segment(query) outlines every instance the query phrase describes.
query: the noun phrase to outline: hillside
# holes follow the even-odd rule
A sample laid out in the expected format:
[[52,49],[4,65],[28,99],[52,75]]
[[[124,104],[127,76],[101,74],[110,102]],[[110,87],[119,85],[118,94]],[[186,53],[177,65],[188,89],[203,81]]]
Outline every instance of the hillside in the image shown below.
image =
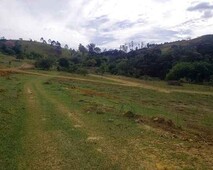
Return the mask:
[[[161,44],[148,44],[146,48],[132,50],[127,53],[117,50],[109,50],[102,52],[100,50],[95,44],[90,44],[86,47],[80,44],[78,50],[68,49],[62,48],[59,42],[52,41],[51,44],[30,41],[0,40],[0,51],[5,54],[16,56],[16,58],[24,59],[22,58],[32,59],[37,61],[37,67],[44,69],[56,68],[59,70],[71,72],[79,72],[88,70],[92,70],[100,74],[107,72],[112,74],[129,76],[139,78],[153,77],[162,79],[175,80],[185,79],[184,81],[199,83],[213,81],[213,35],[207,35],[191,40],[185,40]],[[45,62],[40,60],[45,59]]]
[[0,47],[2,52],[6,54],[12,55],[16,55],[17,53],[21,52],[22,54],[21,58],[28,58],[32,57],[33,60],[33,55],[37,55],[43,58],[50,57],[61,57],[59,56],[66,57],[70,57],[71,54],[69,50],[67,49],[62,48],[59,46],[54,46],[50,44],[33,41],[17,40],[1,40],[0,43]]

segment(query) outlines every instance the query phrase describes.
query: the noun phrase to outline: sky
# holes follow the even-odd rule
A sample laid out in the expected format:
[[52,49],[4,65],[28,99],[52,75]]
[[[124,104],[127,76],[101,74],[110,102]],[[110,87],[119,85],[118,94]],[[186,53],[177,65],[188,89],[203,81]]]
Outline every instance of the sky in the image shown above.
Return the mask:
[[94,43],[101,48],[114,49],[125,43],[131,42],[158,43],[168,42],[197,37],[208,34],[213,34],[213,0],[0,0],[0,37],[3,36],[8,39],[17,39],[22,38],[25,40],[33,39],[39,41],[42,36],[45,40],[49,39],[59,41],[62,45],[67,44],[71,48],[78,48],[79,43],[86,45],[90,43]]

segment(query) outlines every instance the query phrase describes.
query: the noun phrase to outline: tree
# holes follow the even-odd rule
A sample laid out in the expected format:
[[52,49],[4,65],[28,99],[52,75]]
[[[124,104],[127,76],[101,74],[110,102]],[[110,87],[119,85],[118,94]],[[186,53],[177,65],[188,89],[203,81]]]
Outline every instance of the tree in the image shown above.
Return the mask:
[[35,65],[36,67],[41,69],[44,70],[50,70],[50,69],[53,65],[53,61],[50,59],[42,59],[40,60],[35,63]]
[[125,52],[126,54],[128,50],[128,46],[125,44],[126,45],[121,45],[120,48],[120,50]]
[[58,41],[57,41],[55,46],[60,47],[61,47],[61,43]]
[[69,61],[65,58],[61,58],[58,60],[59,64],[60,67],[69,68]]
[[15,47],[14,45],[13,49],[15,52],[18,58],[22,58],[22,47],[19,41],[16,41],[15,43]]
[[43,44],[44,39],[42,36],[40,39],[40,40]]
[[95,53],[101,53],[101,49],[99,47],[95,47],[94,50]]
[[97,63],[98,62],[94,59],[90,59],[86,61],[86,66],[91,67],[95,67],[95,66]]
[[88,50],[81,44],[79,44],[78,50],[84,54],[88,52]]
[[80,68],[77,69],[76,72],[78,74],[85,76],[89,73],[88,72],[86,69],[80,67]]
[[106,64],[102,64],[96,71],[97,74],[99,74],[103,75],[107,70],[107,65]]
[[48,39],[48,43],[51,44],[52,40],[51,42],[51,39]]
[[52,41],[51,42],[51,46],[56,46],[56,42],[54,40]]
[[0,36],[0,40],[6,40],[6,39],[3,35],[1,38]]
[[211,75],[213,75],[213,64],[212,64],[205,62],[192,62],[194,63],[188,62],[181,62],[177,64],[169,71],[169,72],[166,77],[167,80],[179,80],[182,78],[187,78],[185,79],[191,82],[197,82],[210,81]]
[[94,50],[96,45],[93,43],[88,44],[87,46],[89,53],[94,53],[95,51]]
[[65,44],[64,48],[67,49],[69,48],[67,44]]

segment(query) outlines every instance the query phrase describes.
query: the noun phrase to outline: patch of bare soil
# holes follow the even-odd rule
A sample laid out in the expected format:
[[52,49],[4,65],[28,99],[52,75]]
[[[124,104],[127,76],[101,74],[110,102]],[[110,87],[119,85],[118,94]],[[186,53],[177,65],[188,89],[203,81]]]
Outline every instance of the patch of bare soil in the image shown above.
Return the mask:
[[111,99],[109,98],[114,99],[118,99],[118,97],[117,96],[113,96],[109,94],[101,92],[99,92],[95,90],[81,88],[77,88],[80,92],[82,94],[86,96],[95,97],[95,96],[108,98]]
[[[160,136],[157,138],[151,138],[148,146],[145,147],[143,151],[144,152],[148,151],[149,154],[147,156],[154,157],[150,159],[159,160],[158,158],[164,158],[160,160],[162,160],[167,161],[167,164],[160,162],[156,163],[155,169],[178,169],[181,167],[188,167],[185,169],[194,169],[195,167],[199,169],[203,169],[203,167],[201,166],[212,167],[213,163],[213,159],[211,156],[213,153],[213,147],[212,140],[208,139],[208,135],[206,136],[201,136],[202,134],[201,132],[197,133],[186,130],[188,129],[183,129],[176,127],[174,123],[170,120],[162,117],[153,117],[149,118],[144,116],[137,115],[129,111],[122,115],[129,119],[138,123],[141,128],[149,132],[152,132],[156,136]],[[131,140],[132,145],[138,146],[140,139]],[[176,167],[168,168],[173,164],[180,165]],[[169,158],[173,154],[175,157]],[[148,136],[144,136],[144,138],[148,138]],[[178,162],[177,162],[176,156],[178,158]],[[138,147],[140,148],[140,144]]]
[[9,76],[9,75],[15,73],[11,70],[0,70],[0,76],[4,77]]
[[84,110],[86,113],[90,113],[103,114],[110,112],[113,112],[114,110],[114,108],[113,107],[105,106],[107,105],[100,104],[93,102],[87,102],[86,106],[85,104],[84,106]]
[[91,136],[87,138],[87,142],[90,143],[94,143],[95,144],[99,141],[103,139],[103,137],[95,136]]
[[30,69],[34,69],[35,67],[33,64],[25,63],[23,64],[18,68],[24,70]]
[[[191,131],[184,129],[180,128],[182,127],[177,127],[174,122],[170,119],[167,119],[163,117],[148,117],[139,115],[134,113],[130,111],[127,112],[122,115],[127,118],[134,121],[139,124],[145,125],[147,127],[158,129],[160,129],[166,132],[169,132],[170,136],[172,136],[172,138],[178,138],[184,141],[195,142],[202,142],[206,143],[210,145],[213,145],[212,141],[213,141],[212,133],[211,131],[202,129],[198,131]],[[193,127],[193,129],[198,129],[197,125],[196,127]]]
[[[165,88],[155,86],[137,82],[125,80],[117,78],[104,76],[100,76],[103,78],[109,80],[119,83],[123,86],[138,87],[146,89],[153,90],[164,93],[170,93],[175,92],[179,93],[196,94],[209,95],[213,95],[213,92],[197,91],[188,90],[182,89],[177,89],[169,90]],[[101,77],[97,75],[96,75],[91,75],[95,77]]]
[[123,116],[129,118],[129,119],[133,119],[136,123],[143,124],[147,124],[153,127],[164,129],[164,130],[173,132],[177,130],[178,130],[180,129],[176,127],[172,120],[161,117],[152,117],[152,118],[139,115],[134,113],[130,111],[128,111],[124,113]]

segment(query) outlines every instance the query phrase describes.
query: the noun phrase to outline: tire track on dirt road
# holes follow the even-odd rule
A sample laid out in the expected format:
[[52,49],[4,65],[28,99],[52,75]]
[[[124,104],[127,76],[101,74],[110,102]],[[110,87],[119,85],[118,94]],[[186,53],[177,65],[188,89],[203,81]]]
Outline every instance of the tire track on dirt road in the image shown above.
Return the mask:
[[[70,108],[63,103],[61,103],[60,99],[53,95],[47,92],[44,88],[42,83],[35,82],[35,85],[38,92],[56,108],[59,114],[62,114],[73,123],[75,128],[82,132],[87,134],[87,138],[85,142],[91,143],[91,145],[96,145],[96,151],[104,155],[110,160],[109,165],[114,165],[118,164],[120,168],[118,169],[158,169],[156,166],[157,162],[167,166],[167,163],[162,160],[158,159],[154,154],[144,150],[144,148],[141,148],[143,141],[141,140],[131,140],[131,142],[128,140],[125,145],[120,145],[118,141],[122,140],[118,135],[117,139],[107,136],[102,132],[95,127],[91,126],[90,122],[86,121],[83,116],[79,111],[74,110],[70,110]],[[173,167],[171,161],[169,167]]]
[[56,75],[51,75],[42,73],[38,73],[29,71],[26,71],[18,69],[1,69],[0,72],[1,70],[6,71],[11,71],[15,73],[27,74],[41,76],[48,77],[65,79],[72,80],[76,80],[90,82],[103,84],[107,84],[123,86],[130,87],[134,87],[146,89],[164,93],[180,93],[191,94],[195,94],[208,95],[213,96],[213,92],[199,91],[188,90],[182,89],[167,89],[162,87],[158,87],[151,85],[146,84],[144,83],[140,83],[132,81],[129,81],[117,78],[109,77],[105,76],[101,76],[90,74],[91,76],[101,78],[112,81],[113,82],[108,82],[99,80],[83,79],[85,78],[72,77]]
[[[64,119],[68,120],[71,122],[70,127],[70,129],[75,129],[80,133],[86,134],[87,138],[84,139],[87,139],[83,142],[87,145],[90,145],[91,149],[92,147],[96,153],[100,155],[101,153],[106,158],[105,162],[107,162],[107,165],[103,165],[104,167],[107,166],[107,169],[113,169],[113,167],[119,167],[118,162],[114,161],[114,158],[113,160],[111,156],[110,159],[107,155],[102,153],[102,149],[98,147],[93,147],[98,143],[99,143],[103,142],[104,138],[91,129],[81,118],[78,113],[78,112],[69,109],[68,107],[61,103],[62,102],[56,98],[58,97],[51,95],[49,95],[42,86],[43,86],[43,82],[36,81],[34,84],[36,90],[42,98],[50,103],[53,107],[56,110],[57,114],[61,114],[63,118]],[[64,140],[61,145],[72,145],[72,139],[67,136],[68,135],[66,131],[62,131],[58,136],[62,142]],[[69,157],[68,157],[63,160],[65,163],[65,167],[72,167],[72,162],[69,161]],[[86,155],[88,151],[86,150],[82,153]],[[68,149],[69,147],[70,146],[64,146]],[[79,141],[80,144],[83,141]],[[78,157],[78,159],[83,159],[79,157]],[[84,169],[84,166],[80,168]],[[99,169],[97,166],[95,169]],[[66,164],[70,164],[71,165],[66,165]],[[94,159],[96,159],[95,156]],[[61,117],[60,115],[58,116]],[[68,150],[66,151],[69,152]],[[80,166],[82,165],[77,165]]]
[[142,88],[156,91],[164,93],[175,93],[173,92],[180,93],[193,94],[210,95],[212,96],[213,94],[213,92],[197,91],[181,89],[169,89],[169,90],[165,88],[159,87],[158,87],[151,85],[146,84],[132,81],[132,82],[130,81],[117,78],[104,76],[92,75],[93,77],[97,77],[113,81],[118,83],[122,83],[119,85],[122,85],[132,87],[138,87]]
[[25,127],[25,135],[22,140],[23,140],[22,145],[23,145],[24,153],[20,158],[19,165],[19,169],[44,170],[47,169],[59,170],[62,169],[62,161],[59,154],[57,150],[57,147],[53,140],[53,135],[44,130],[45,123],[43,119],[44,115],[44,111],[40,109],[40,106],[34,89],[31,82],[27,82],[29,83],[26,83],[24,89],[24,93],[26,100],[26,105],[28,114]]

